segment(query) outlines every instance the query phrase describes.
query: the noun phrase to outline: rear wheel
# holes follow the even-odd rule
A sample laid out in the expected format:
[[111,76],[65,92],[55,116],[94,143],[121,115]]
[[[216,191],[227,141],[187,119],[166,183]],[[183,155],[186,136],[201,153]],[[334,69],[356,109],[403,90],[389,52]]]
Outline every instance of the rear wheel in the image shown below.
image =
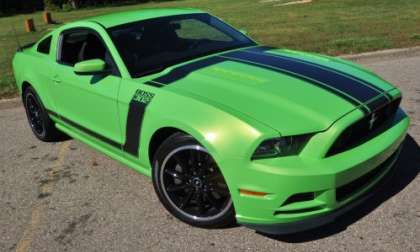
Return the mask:
[[49,117],[48,114],[41,101],[34,89],[31,87],[27,87],[24,92],[23,99],[24,106],[26,111],[27,118],[32,131],[36,137],[42,141],[46,141],[46,142],[62,140],[64,136],[64,134],[60,132],[55,128],[54,123]]
[[234,224],[234,209],[227,185],[216,163],[207,150],[199,144],[190,136],[183,134],[177,133],[168,138],[158,149],[154,158],[153,183],[156,191],[161,201],[169,212],[179,219],[187,223],[195,226],[211,228],[228,226]]

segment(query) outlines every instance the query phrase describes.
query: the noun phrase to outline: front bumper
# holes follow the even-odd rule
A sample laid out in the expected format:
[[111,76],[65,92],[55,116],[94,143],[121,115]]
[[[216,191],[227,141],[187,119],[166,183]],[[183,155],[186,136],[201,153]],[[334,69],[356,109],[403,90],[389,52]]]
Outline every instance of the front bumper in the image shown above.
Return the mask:
[[[388,173],[398,157],[399,151],[407,131],[409,120],[402,110],[399,110],[390,128],[366,142],[348,151],[326,158],[317,157],[311,152],[295,157],[289,157],[254,161],[250,162],[239,159],[226,161],[223,165],[223,171],[230,189],[236,213],[238,223],[262,232],[274,234],[291,233],[313,228],[334,220],[338,216],[343,214],[364,200],[372,194],[371,189]],[[239,189],[269,193],[264,196],[245,195],[240,193]],[[310,141],[319,145],[324,133],[326,140],[329,136],[330,132],[325,132],[315,141]],[[224,169],[229,166],[232,169]]]
[[378,179],[371,183],[372,189],[368,184],[368,190],[357,198],[346,205],[342,206],[342,207],[319,216],[298,221],[287,223],[265,224],[243,223],[241,224],[247,227],[266,234],[275,234],[275,235],[296,233],[315,228],[332,222],[341,216],[348,212],[368,199],[373,196],[374,196],[379,186],[384,185],[387,181],[391,174],[390,170],[391,170],[397,159],[399,155],[401,148],[399,148],[391,157],[382,164],[383,173],[378,177]]

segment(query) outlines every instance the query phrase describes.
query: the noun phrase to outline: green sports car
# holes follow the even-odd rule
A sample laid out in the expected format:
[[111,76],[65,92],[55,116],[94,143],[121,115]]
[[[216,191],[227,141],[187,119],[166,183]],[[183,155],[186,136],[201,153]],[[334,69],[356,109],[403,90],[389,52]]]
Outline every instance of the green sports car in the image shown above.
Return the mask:
[[276,49],[260,45],[219,19],[199,10],[189,9],[155,9],[111,14],[66,24],[46,35],[37,43],[19,48],[13,60],[13,66],[18,88],[21,94],[30,126],[36,137],[43,141],[56,141],[65,134],[83,142],[143,174],[152,177],[154,188],[159,198],[168,211],[181,220],[191,225],[210,228],[231,225],[235,222],[262,232],[275,234],[296,232],[315,227],[331,221],[372,195],[374,186],[388,173],[397,158],[409,124],[409,117],[399,108],[401,94],[399,90],[370,71],[342,59],[284,49]]

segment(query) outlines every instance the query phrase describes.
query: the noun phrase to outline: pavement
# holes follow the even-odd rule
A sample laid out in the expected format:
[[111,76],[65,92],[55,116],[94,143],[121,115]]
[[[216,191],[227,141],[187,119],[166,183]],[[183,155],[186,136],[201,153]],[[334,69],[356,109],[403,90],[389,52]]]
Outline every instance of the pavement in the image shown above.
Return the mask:
[[411,117],[412,121],[402,154],[395,168],[396,172],[387,184],[379,189],[377,196],[347,214],[332,224],[299,234],[278,236],[267,236],[243,227],[208,230],[190,227],[174,218],[160,204],[149,179],[77,141],[71,140],[55,143],[44,143],[35,139],[30,130],[22,107],[19,102],[0,102],[0,251],[164,251],[168,250],[179,251],[339,251],[420,251],[420,153],[420,56],[416,54],[397,54],[352,58],[401,88],[404,97],[402,106]]

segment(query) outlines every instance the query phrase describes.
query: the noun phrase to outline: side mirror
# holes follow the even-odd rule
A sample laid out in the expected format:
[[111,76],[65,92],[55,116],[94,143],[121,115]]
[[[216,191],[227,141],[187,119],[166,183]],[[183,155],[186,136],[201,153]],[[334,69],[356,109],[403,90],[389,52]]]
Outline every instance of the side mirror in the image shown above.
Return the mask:
[[106,68],[106,64],[103,60],[99,59],[91,59],[93,60],[88,60],[77,63],[74,66],[74,72],[79,75],[93,75],[97,74],[104,73]]
[[238,30],[243,34],[246,35],[248,34],[247,30],[243,29]]

